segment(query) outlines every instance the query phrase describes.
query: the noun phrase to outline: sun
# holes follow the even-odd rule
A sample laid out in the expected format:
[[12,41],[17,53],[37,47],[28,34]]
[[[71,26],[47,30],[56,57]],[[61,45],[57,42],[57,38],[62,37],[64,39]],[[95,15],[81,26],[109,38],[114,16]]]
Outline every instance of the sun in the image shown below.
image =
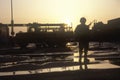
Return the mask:
[[69,27],[72,27],[72,23],[70,19],[66,19],[65,22]]

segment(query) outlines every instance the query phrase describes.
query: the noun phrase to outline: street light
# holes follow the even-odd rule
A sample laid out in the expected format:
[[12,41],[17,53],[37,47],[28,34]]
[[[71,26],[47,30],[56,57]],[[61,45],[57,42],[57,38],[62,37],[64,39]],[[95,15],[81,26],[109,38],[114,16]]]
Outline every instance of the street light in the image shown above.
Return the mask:
[[13,5],[12,0],[11,1],[11,35],[14,36],[14,26],[13,13]]

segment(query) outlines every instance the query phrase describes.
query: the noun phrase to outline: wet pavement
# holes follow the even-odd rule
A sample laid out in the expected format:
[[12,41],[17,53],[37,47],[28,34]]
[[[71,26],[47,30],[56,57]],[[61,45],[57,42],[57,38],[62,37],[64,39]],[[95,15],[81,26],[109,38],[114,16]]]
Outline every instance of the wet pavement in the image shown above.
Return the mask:
[[[58,72],[69,71],[82,70],[80,69],[79,56],[78,49],[77,47],[74,51],[60,52],[53,52],[43,53],[39,53],[39,50],[34,52],[32,54],[28,52],[27,54],[22,53],[18,55],[0,55],[1,60],[0,67],[0,76],[17,75],[34,74],[45,73]],[[88,53],[88,58],[89,60],[86,65],[88,69],[105,69],[120,68],[120,53],[118,51],[110,50],[90,50]],[[85,69],[85,67],[84,63],[80,64],[82,65],[83,69]]]

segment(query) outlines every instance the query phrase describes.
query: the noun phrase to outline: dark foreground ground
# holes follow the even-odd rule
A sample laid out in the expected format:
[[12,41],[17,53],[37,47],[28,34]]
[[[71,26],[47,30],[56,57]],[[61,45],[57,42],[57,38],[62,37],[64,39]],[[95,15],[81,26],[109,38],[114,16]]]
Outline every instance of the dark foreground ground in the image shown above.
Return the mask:
[[[41,73],[32,74],[22,75],[3,76],[0,76],[0,80],[120,80],[120,68],[115,68],[99,69],[95,69],[97,68],[93,69],[83,70],[69,71],[57,72]],[[1,56],[5,56],[3,57],[1,57],[0,60],[1,63],[5,63],[9,61],[12,62],[17,61],[15,62],[20,61],[21,61],[22,58],[23,62],[25,60],[28,58],[28,60],[33,58],[30,57],[32,57],[40,57],[44,55],[39,55],[37,54],[37,56],[35,55],[33,55],[33,53],[44,53],[46,50],[46,48],[44,52],[44,50],[28,50],[30,49],[26,50],[19,50],[19,49],[16,51],[12,49],[13,50],[9,49],[11,50],[0,50],[0,52]],[[120,57],[120,55],[117,51],[117,55],[116,53],[112,53],[108,51],[107,52],[102,49],[101,52],[97,50],[97,52],[93,52],[95,53],[93,55],[89,55],[88,57],[93,58],[96,60],[101,60],[101,61],[110,59],[111,60],[112,58],[112,64],[116,64],[117,61],[117,65],[120,65],[120,61],[119,63]],[[4,73],[4,72],[8,71],[9,73],[10,69],[12,71],[22,70],[21,71],[25,69],[25,70],[29,69],[28,70],[32,68],[33,70],[33,66],[34,65],[30,66],[33,62],[31,62],[30,60],[29,65],[29,67],[27,64],[27,68],[25,68],[26,66],[25,65],[19,66],[17,67],[19,68],[14,68],[18,66],[15,66],[7,68],[1,68],[1,70],[0,71]],[[52,55],[52,60],[56,57],[60,57],[61,53],[60,55],[58,54],[54,54],[54,56]],[[29,52],[29,57],[26,55],[28,57],[20,57],[20,56],[25,56],[26,53],[27,55]],[[37,65],[34,70],[38,69],[41,67]],[[8,55],[9,54],[14,55],[14,57],[11,57],[10,55],[10,59]],[[43,64],[40,62],[38,63],[36,60],[34,63],[39,64]],[[54,52],[58,51],[59,50],[55,50],[55,51],[52,48],[53,52]],[[48,64],[47,67],[50,67],[50,64]],[[17,51],[18,52],[21,53],[18,55]],[[64,54],[64,56],[65,56],[69,54]],[[50,55],[46,55],[49,57],[51,57]],[[59,66],[61,65],[57,64],[55,65]],[[48,50],[46,51],[51,51],[52,50]],[[67,63],[64,64],[65,65],[67,65]],[[5,57],[6,55],[8,57]],[[19,57],[17,57],[15,56],[19,56]],[[49,59],[48,63],[50,61]],[[62,62],[62,67],[63,65],[63,64]],[[109,50],[111,50],[110,48]],[[63,51],[62,53],[64,53]],[[22,55],[20,54],[22,53]],[[109,56],[108,54],[109,52]],[[115,58],[115,62],[114,60]],[[99,62],[98,64],[100,64]],[[17,52],[17,55],[16,54]],[[32,52],[32,55],[31,54]],[[96,54],[98,55],[95,55]]]
[[47,73],[37,74],[23,75],[10,76],[0,77],[0,80],[120,80],[120,68],[116,68],[118,69],[91,69],[80,71],[79,70],[75,71],[71,71],[59,72]]

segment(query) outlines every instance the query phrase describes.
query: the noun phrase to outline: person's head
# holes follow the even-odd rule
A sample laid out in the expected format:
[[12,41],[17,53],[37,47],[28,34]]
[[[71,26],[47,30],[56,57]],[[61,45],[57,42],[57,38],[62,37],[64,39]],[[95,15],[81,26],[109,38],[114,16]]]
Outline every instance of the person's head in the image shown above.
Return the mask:
[[83,16],[80,20],[81,25],[82,24],[85,24],[86,22],[86,18],[84,17]]

